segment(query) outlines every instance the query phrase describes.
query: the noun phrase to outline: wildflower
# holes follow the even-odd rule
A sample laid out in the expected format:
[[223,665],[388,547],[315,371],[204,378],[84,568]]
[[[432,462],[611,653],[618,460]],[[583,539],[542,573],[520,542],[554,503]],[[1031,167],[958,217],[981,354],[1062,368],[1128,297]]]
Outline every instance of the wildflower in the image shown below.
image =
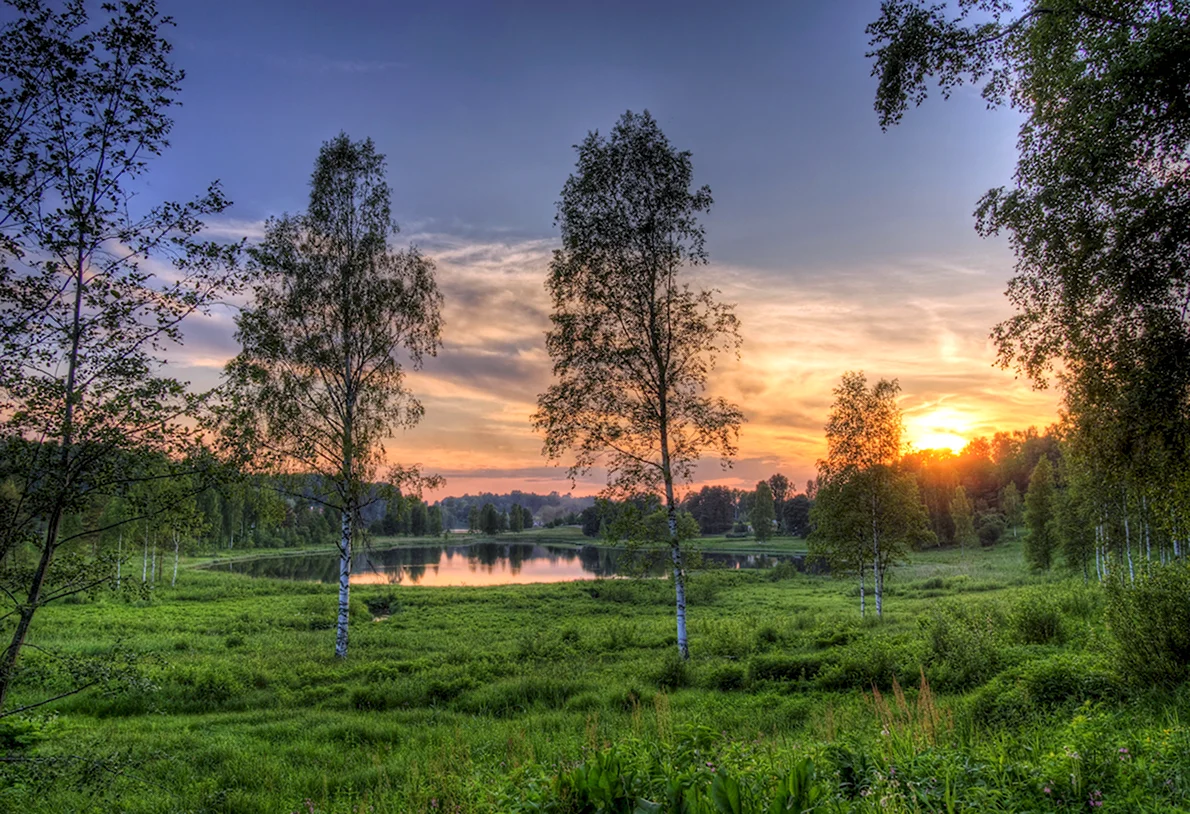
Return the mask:
[[1049,794],[1051,794],[1051,788],[1047,786],[1043,788],[1044,793],[1048,795]]

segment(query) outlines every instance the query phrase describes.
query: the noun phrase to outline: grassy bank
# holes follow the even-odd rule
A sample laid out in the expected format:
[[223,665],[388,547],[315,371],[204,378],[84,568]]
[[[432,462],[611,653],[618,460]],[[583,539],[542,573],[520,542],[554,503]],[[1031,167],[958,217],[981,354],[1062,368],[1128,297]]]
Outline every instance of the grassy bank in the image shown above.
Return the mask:
[[[53,711],[3,731],[7,746],[39,761],[12,766],[0,784],[0,810],[173,812],[632,811],[640,801],[687,800],[687,810],[763,811],[799,768],[822,811],[1172,811],[1190,807],[1190,734],[1186,692],[1133,689],[1113,670],[1098,587],[1026,573],[1012,544],[994,550],[919,554],[890,581],[884,621],[860,620],[852,584],[791,573],[718,572],[692,576],[690,588],[691,663],[676,662],[669,582],[623,580],[484,588],[354,587],[351,657],[333,660],[334,587],[185,569],[176,588],[158,588],[148,597],[102,595],[42,612],[31,641],[49,650],[81,655],[104,653],[116,642],[140,655],[149,687],[108,695],[93,691],[57,703]],[[57,681],[56,661],[31,648],[21,701]]]

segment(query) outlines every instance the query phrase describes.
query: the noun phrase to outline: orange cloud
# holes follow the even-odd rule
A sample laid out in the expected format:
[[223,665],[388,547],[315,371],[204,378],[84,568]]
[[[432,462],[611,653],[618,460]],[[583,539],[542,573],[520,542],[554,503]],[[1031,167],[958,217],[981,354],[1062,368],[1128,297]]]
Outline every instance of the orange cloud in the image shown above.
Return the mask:
[[[1002,293],[1011,269],[1011,257],[993,242],[983,256],[959,258],[892,258],[883,266],[840,269],[751,269],[715,264],[694,271],[699,284],[720,289],[723,300],[736,303],[744,341],[740,359],[722,359],[713,376],[713,391],[740,403],[746,415],[735,466],[724,471],[714,459],[698,466],[697,481],[747,487],[779,470],[801,485],[814,474],[814,463],[825,451],[823,431],[834,388],[844,370],[864,370],[870,379],[899,378],[908,442],[919,448],[935,445],[959,446],[979,434],[1051,423],[1056,415],[1056,394],[1040,391],[995,366],[995,350],[987,337],[992,326],[1012,313]],[[423,233],[414,238],[436,265],[445,300],[443,347],[409,382],[427,409],[422,424],[386,441],[389,460],[419,464],[448,478],[446,486],[432,497],[483,491],[570,491],[564,468],[547,466],[529,420],[537,396],[551,381],[551,367],[543,345],[550,307],[544,284],[554,240],[480,242]],[[194,332],[196,342],[177,354],[176,365],[197,370],[234,350],[229,317],[223,315]],[[578,482],[575,493],[593,493],[603,486],[601,471]]]

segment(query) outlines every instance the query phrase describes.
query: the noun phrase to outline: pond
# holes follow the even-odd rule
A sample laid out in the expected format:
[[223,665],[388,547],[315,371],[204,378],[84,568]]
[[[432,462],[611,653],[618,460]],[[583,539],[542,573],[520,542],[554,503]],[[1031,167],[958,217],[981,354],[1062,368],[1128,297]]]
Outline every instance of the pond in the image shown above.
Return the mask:
[[[621,551],[597,546],[570,546],[513,542],[476,542],[472,543],[397,547],[357,553],[352,562],[351,584],[403,584],[429,586],[486,586],[510,584],[561,582],[619,576],[631,567]],[[258,577],[337,583],[340,559],[335,552],[314,554],[263,558],[214,564],[211,568]],[[782,561],[793,561],[802,568],[802,555],[774,555],[702,553],[704,567],[725,568],[769,568]],[[656,577],[668,572],[667,562],[657,562],[645,572]]]

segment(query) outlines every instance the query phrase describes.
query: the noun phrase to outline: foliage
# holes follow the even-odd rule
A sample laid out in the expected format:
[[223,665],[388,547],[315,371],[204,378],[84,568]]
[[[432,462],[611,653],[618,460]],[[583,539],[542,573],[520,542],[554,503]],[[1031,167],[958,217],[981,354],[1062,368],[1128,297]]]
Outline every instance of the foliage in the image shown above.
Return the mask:
[[[1106,520],[1149,522],[1153,503],[1167,528],[1184,529],[1189,522],[1185,475],[1190,423],[1190,369],[1182,363],[1190,351],[1185,304],[1190,273],[1186,260],[1190,220],[1190,178],[1185,163],[1190,140],[1190,110],[1184,98],[1190,75],[1190,5],[1182,0],[1128,0],[1112,3],[1030,1],[1023,4],[958,0],[957,10],[919,0],[884,2],[880,18],[871,25],[873,72],[880,79],[875,103],[883,127],[897,123],[910,103],[921,103],[932,77],[946,94],[963,81],[979,82],[990,105],[1009,104],[1023,114],[1014,186],[990,190],[977,205],[977,230],[984,235],[1007,234],[1018,263],[1007,293],[1016,313],[993,330],[1001,364],[1014,366],[1043,386],[1056,373],[1063,390],[1063,423],[1078,468],[1082,469],[1098,532],[1111,534],[1088,547],[1085,535],[1076,534],[1078,565],[1089,575],[1092,552],[1101,577],[1106,554],[1130,558],[1128,526],[1122,529],[1124,552]],[[1035,564],[1048,568],[1049,555],[1041,550]]]
[[956,488],[950,503],[950,513],[954,526],[954,533],[955,541],[962,547],[972,546],[976,543],[977,539],[972,505],[963,486],[959,484]]
[[556,219],[562,234],[562,248],[554,252],[547,283],[553,307],[546,343],[557,381],[539,397],[532,423],[545,434],[544,451],[551,460],[573,452],[572,477],[602,461],[608,470],[608,491],[627,495],[640,492],[663,493],[670,524],[679,651],[687,657],[683,565],[675,530],[677,506],[673,483],[691,479],[694,464],[706,450],[719,453],[726,466],[733,454],[742,414],[735,404],[705,394],[716,356],[739,347],[738,321],[731,306],[717,301],[713,290],[694,290],[682,277],[688,266],[706,264],[705,237],[696,215],[709,209],[712,201],[708,186],[691,191],[693,172],[689,153],[674,150],[651,115],[626,112],[606,139],[592,131],[578,148],[577,168],[564,185]]
[[774,498],[766,481],[761,481],[756,485],[755,500],[750,516],[754,536],[760,542],[766,541],[772,536],[773,524],[776,516],[774,508]]
[[[350,564],[361,508],[371,499],[367,490],[384,458],[383,439],[396,427],[415,425],[424,409],[408,390],[401,353],[417,368],[425,355],[434,355],[441,339],[440,298],[431,264],[414,248],[401,252],[390,250],[387,239],[398,230],[391,216],[390,190],[384,178],[385,162],[370,140],[354,142],[342,134],[322,146],[311,179],[308,211],[269,220],[263,242],[250,253],[262,279],[255,287],[253,303],[237,317],[237,337],[243,349],[226,367],[230,398],[223,414],[231,438],[253,450],[260,469],[303,475],[317,474],[316,492],[304,496],[332,508],[340,517],[341,586],[336,655],[346,657]],[[424,483],[416,469],[391,468],[391,484],[405,484],[416,490]],[[427,516],[419,514],[423,531]]]
[[1175,686],[1190,678],[1190,608],[1185,600],[1190,593],[1190,569],[1182,561],[1166,566],[1155,565],[1131,582],[1121,573],[1108,582],[1107,624],[1115,644],[1115,655],[1121,676],[1140,687],[1156,685]]
[[1041,458],[1030,477],[1029,488],[1025,496],[1025,521],[1027,529],[1025,541],[1025,552],[1026,560],[1032,568],[1039,570],[1048,570],[1052,563],[1053,555],[1057,547],[1054,518],[1056,498],[1052,470],[1048,458]]
[[[146,206],[134,200],[154,157],[166,149],[183,72],[170,61],[171,45],[163,36],[170,23],[150,0],[104,6],[92,17],[83,3],[67,3],[59,11],[36,0],[13,3],[0,34],[0,307],[0,478],[8,492],[0,518],[0,583],[10,639],[0,664],[0,715],[8,711],[6,700],[33,617],[48,603],[94,589],[116,576],[114,554],[80,545],[84,539],[104,530],[94,509],[126,494],[133,484],[212,468],[199,451],[200,434],[196,427],[207,398],[161,372],[162,353],[181,344],[183,320],[208,309],[239,286],[237,249],[199,240],[203,218],[230,205],[216,184],[191,202]],[[117,525],[147,518],[143,508],[130,503]],[[31,553],[37,565],[26,567],[25,554]]]

